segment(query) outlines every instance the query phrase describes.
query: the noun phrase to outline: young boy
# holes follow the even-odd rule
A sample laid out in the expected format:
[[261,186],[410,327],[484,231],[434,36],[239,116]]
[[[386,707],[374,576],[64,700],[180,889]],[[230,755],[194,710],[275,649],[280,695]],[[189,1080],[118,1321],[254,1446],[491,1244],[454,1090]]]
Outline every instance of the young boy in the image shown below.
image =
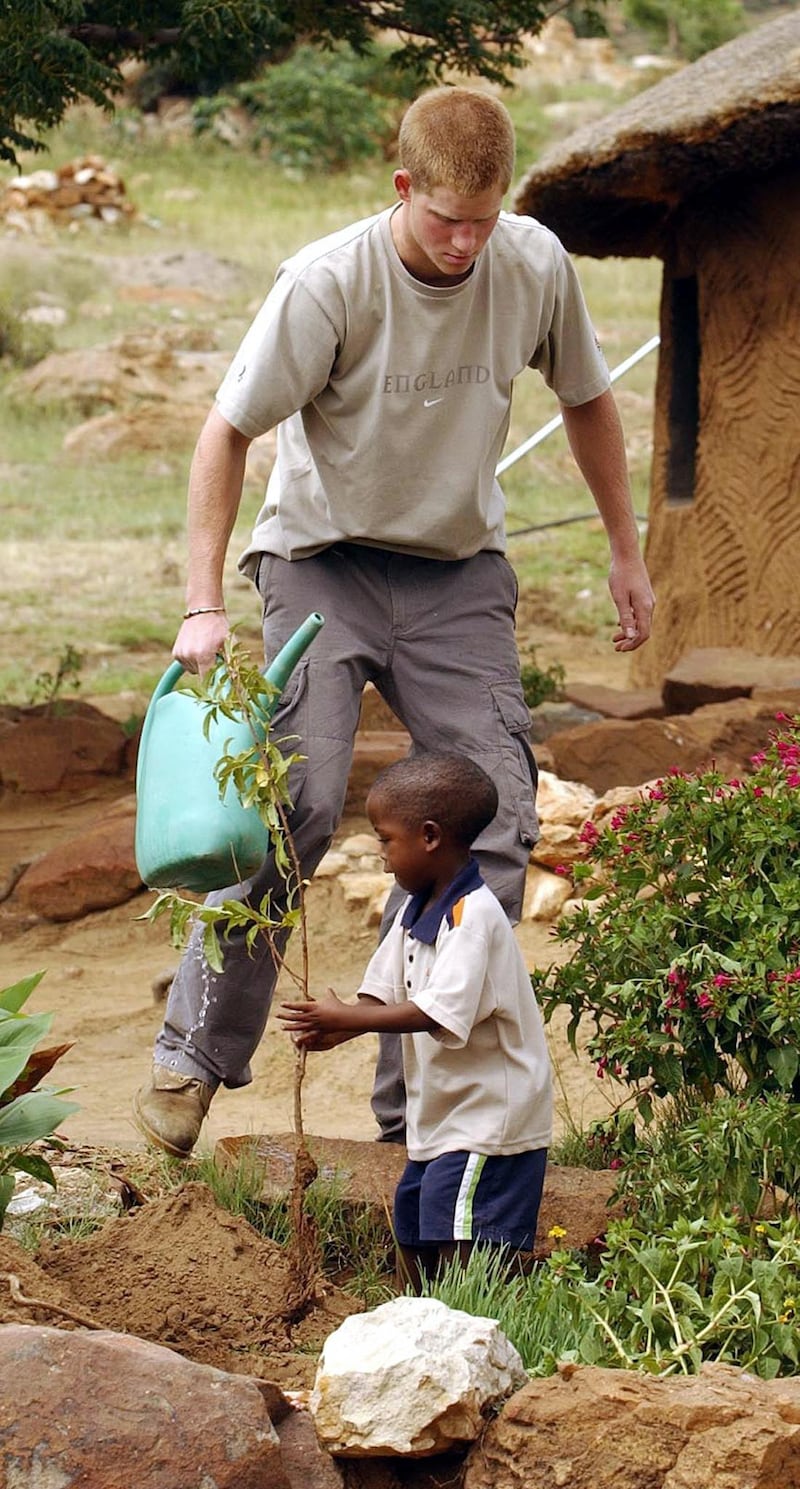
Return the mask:
[[367,1031],[401,1033],[407,1094],[408,1162],[395,1196],[394,1217],[400,1276],[420,1291],[421,1275],[432,1277],[443,1262],[458,1254],[464,1263],[476,1241],[522,1252],[533,1245],[552,1123],[551,1074],[542,1021],[523,959],[504,911],[482,879],[470,846],[495,815],[498,791],[480,766],[459,755],[426,753],[399,762],[381,773],[367,797],[367,811],[382,849],[384,865],[408,896],[367,968],[355,1004],[343,1003],[331,989],[322,1001],[283,1004],[280,1018],[300,1047],[323,1051]]

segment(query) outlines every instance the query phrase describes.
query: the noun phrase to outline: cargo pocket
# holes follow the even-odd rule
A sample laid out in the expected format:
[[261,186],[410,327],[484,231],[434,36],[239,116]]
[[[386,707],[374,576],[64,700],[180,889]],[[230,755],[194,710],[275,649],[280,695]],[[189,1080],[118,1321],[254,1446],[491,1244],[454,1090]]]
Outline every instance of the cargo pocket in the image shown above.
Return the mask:
[[273,743],[277,744],[284,754],[293,754],[298,752],[300,740],[306,736],[308,731],[307,709],[309,659],[304,656],[293,670],[284,688],[270,725],[270,733]]
[[539,826],[535,805],[538,772],[530,743],[530,714],[517,681],[508,680],[489,682],[497,718],[500,740],[500,756],[506,779],[506,790],[509,802],[513,804],[516,814],[521,842],[532,847],[539,837]]

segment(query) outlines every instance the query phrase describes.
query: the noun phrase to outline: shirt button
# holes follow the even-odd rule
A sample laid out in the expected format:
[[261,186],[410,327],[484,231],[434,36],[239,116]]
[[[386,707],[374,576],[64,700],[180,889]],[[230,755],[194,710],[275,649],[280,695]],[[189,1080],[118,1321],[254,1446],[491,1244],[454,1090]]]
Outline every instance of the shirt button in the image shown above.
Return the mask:
[[407,989],[411,989],[412,985],[411,981],[409,978],[406,983]]

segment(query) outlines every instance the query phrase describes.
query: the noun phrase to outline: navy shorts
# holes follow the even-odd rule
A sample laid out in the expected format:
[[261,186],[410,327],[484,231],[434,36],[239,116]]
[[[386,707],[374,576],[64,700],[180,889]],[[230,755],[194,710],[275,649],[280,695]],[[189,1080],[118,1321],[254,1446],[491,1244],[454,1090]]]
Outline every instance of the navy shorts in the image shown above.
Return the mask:
[[425,1162],[409,1160],[398,1185],[394,1201],[394,1228],[398,1244],[408,1249],[466,1241],[481,1241],[507,1245],[517,1250],[532,1250],[547,1161],[546,1148],[504,1156],[490,1156],[462,1151],[451,1152]]

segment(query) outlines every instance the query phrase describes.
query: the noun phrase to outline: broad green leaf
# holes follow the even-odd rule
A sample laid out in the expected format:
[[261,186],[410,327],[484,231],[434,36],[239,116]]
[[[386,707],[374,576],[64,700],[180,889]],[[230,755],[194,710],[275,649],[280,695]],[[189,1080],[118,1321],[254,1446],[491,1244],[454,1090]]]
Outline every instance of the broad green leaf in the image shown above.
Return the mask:
[[0,1111],[0,1149],[22,1147],[52,1133],[66,1116],[79,1109],[78,1104],[66,1101],[48,1092],[32,1092],[18,1098]]
[[0,992],[0,1008],[12,1013],[17,1013],[34,990],[45,974],[43,970],[22,980]]
[[47,1160],[37,1154],[20,1153],[12,1157],[12,1166],[15,1170],[26,1173],[30,1176],[49,1185],[54,1189],[57,1188],[55,1176],[51,1167]]
[[793,1083],[800,1067],[800,1053],[796,1047],[785,1045],[780,1047],[768,1050],[766,1056],[767,1062],[775,1074],[783,1090],[787,1090]]
[[4,1092],[15,1082],[25,1067],[41,1037],[48,1031],[53,1015],[42,1014],[9,1018],[0,1024],[0,1102]]
[[38,1048],[32,1053],[18,1078],[0,1094],[0,1106],[38,1087],[58,1060],[73,1047],[71,1042],[46,1048]]

